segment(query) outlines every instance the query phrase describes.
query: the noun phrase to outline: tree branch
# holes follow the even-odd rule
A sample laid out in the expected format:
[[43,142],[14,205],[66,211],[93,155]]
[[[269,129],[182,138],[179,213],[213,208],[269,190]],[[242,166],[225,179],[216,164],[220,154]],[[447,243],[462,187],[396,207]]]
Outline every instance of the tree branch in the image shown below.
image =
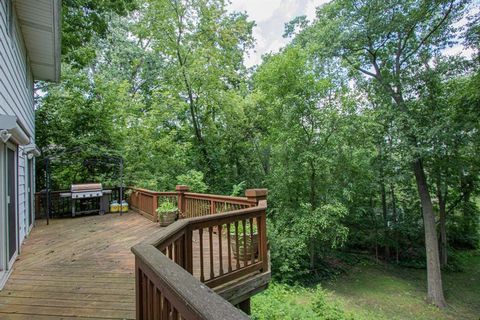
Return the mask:
[[374,78],[378,79],[377,75],[367,70],[360,67],[354,65],[352,61],[345,55],[343,57],[347,62],[347,63],[355,69],[365,74]]
[[400,65],[401,65],[405,62],[413,55],[421,49],[421,48],[438,29],[442,26],[449,16],[452,11],[454,2],[453,0],[450,3],[450,5],[445,13],[439,23],[434,26],[422,39],[417,47],[412,51],[408,54],[401,60]]

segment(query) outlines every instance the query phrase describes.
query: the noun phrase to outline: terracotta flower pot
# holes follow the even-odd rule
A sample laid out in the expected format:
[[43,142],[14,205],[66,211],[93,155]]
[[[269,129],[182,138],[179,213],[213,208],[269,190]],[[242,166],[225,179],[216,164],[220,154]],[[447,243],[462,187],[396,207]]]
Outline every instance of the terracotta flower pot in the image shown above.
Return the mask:
[[237,248],[236,239],[235,235],[230,234],[230,242],[231,250],[235,259],[243,261],[247,260],[251,260],[252,254],[253,252],[254,257],[257,257],[259,252],[258,245],[258,234],[253,234],[253,237],[249,234],[246,235],[246,243],[244,246],[244,241],[243,234],[238,234],[238,244],[239,250],[237,258]]
[[178,209],[174,211],[166,212],[162,212],[158,215],[159,219],[159,223],[161,227],[165,227],[173,223],[177,217],[178,213]]

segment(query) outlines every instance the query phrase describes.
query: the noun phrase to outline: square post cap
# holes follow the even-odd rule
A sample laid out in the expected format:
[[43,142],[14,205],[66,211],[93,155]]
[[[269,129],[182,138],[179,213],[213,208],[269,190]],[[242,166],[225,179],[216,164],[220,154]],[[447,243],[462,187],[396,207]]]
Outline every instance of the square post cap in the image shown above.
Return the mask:
[[251,201],[254,202],[258,203],[258,201],[262,200],[266,200],[267,198],[268,193],[268,189],[247,189],[245,192],[246,197]]

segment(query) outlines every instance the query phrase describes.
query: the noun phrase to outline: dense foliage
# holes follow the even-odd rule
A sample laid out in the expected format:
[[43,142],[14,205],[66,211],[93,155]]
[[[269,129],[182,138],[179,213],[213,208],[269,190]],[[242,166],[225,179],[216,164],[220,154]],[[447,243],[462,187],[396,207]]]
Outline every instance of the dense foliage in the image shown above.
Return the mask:
[[[254,316],[251,319],[258,319],[273,320],[280,319],[291,320],[295,319],[338,320],[351,320],[355,319],[353,315],[345,312],[342,307],[334,302],[329,301],[326,291],[319,286],[315,288],[307,289],[299,287],[291,287],[279,284],[272,284],[269,289],[268,292],[256,297],[253,301]],[[298,301],[300,296],[310,296],[308,302]]]
[[[81,10],[64,0],[64,59],[61,84],[40,86],[36,115],[38,142],[46,157],[74,151],[77,162],[53,164],[53,187],[61,189],[73,182],[100,180],[107,184],[118,184],[118,167],[107,156],[124,157],[125,183],[158,190],[172,190],[176,184],[188,184],[193,191],[240,195],[245,188],[264,187],[269,189],[269,233],[274,276],[284,281],[296,281],[306,277],[327,275],[336,266],[339,250],[374,254],[376,258],[421,268],[439,261],[444,268],[449,268],[448,252],[453,249],[479,248],[480,104],[479,14],[472,14],[475,4],[467,1],[373,1],[335,0],[319,8],[314,22],[300,16],[287,25],[285,35],[292,38],[292,42],[278,53],[265,56],[260,66],[247,71],[243,63],[244,53],[254,45],[252,23],[244,13],[229,13],[223,0],[172,1],[168,0],[124,1],[120,7],[108,1],[80,1]],[[471,57],[445,55],[445,49],[453,45],[468,47],[473,53]],[[37,165],[40,186],[43,180],[42,165]],[[430,252],[437,252],[437,256],[426,256],[425,242]],[[87,32],[77,26],[96,26]],[[317,308],[325,308],[320,296]]]

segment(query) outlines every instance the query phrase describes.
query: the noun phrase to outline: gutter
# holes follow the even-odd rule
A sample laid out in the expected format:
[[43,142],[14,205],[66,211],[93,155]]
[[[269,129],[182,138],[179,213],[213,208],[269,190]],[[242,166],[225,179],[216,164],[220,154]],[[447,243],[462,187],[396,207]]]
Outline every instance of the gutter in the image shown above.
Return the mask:
[[54,74],[54,82],[60,82],[61,66],[61,27],[62,13],[61,8],[62,0],[53,0],[52,7],[53,5],[53,30],[54,36],[53,34],[54,48],[54,65],[55,69]]

